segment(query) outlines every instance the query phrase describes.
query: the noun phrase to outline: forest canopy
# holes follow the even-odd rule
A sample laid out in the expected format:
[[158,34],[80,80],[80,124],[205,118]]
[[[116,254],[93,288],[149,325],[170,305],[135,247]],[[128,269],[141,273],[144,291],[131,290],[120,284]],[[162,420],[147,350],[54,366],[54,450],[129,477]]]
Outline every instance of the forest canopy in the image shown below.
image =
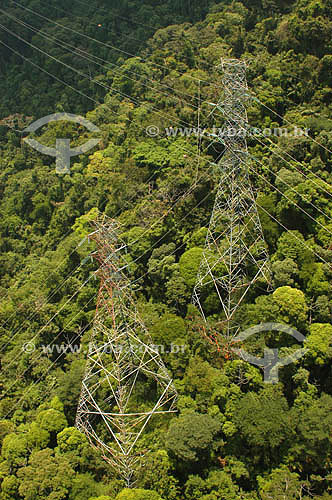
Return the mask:
[[[332,0],[190,0],[74,1],[3,0],[0,10],[0,215],[0,321],[1,327],[0,476],[0,500],[282,500],[332,499],[332,286],[332,118]],[[99,212],[119,222],[133,298],[154,344],[167,346],[161,355],[178,393],[177,413],[152,419],[137,446],[145,459],[130,489],[74,425],[98,296],[97,261],[89,257],[96,249],[86,237],[91,231],[91,222]],[[252,337],[242,345],[255,357],[264,357],[264,348],[278,349],[283,357],[302,347],[307,350],[302,358],[279,369],[278,384],[265,384],[263,370],[239,357],[226,340],[217,346],[192,298],[223,166],[223,145],[210,135],[183,133],[183,129],[224,127],[225,115],[212,111],[223,99],[221,58],[235,58],[246,62],[248,87],[246,109],[251,129],[288,129],[289,134],[248,135],[248,169],[272,272],[270,289],[257,281],[235,313],[242,330],[261,324],[276,322],[297,330],[306,338],[302,346],[291,336],[270,331]],[[58,175],[54,158],[34,150],[24,140],[26,126],[53,112],[81,114],[99,128],[100,143],[87,153],[71,159],[69,175]],[[33,137],[51,148],[59,137],[70,139],[75,148],[93,136],[78,124],[63,121],[43,126]],[[220,324],[220,304],[208,287],[203,303],[213,330]],[[143,410],[148,387],[135,394],[135,404]],[[294,136],[294,127],[309,132]]]

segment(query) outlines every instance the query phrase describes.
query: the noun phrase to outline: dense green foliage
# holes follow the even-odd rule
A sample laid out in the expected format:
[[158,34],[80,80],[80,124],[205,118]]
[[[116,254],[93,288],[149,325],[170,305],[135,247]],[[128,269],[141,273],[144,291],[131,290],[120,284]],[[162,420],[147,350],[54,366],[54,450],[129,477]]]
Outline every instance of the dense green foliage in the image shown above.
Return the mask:
[[[0,500],[247,500],[332,498],[332,286],[332,196],[332,123],[330,117],[332,90],[332,0],[114,1],[57,1],[55,7],[44,0],[3,1],[0,23],[46,53],[42,54],[2,28],[0,40],[17,53],[0,44],[1,91],[0,158],[0,273],[1,371],[0,436]],[[222,126],[223,116],[211,116],[211,103],[222,97],[219,63],[222,56],[249,59],[248,82],[256,98],[247,105],[250,126],[263,128],[290,127],[289,123],[310,130],[310,136],[249,138],[252,179],[273,269],[274,291],[270,293],[257,286],[238,311],[243,329],[268,320],[288,324],[307,336],[305,357],[281,369],[278,385],[264,384],[262,370],[237,358],[226,344],[219,352],[202,335],[203,321],[190,303],[218,181],[214,164],[221,151],[204,138],[197,158],[197,137],[166,136],[165,127],[197,127],[197,104],[201,103],[200,120],[204,127]],[[140,442],[141,449],[150,449],[133,490],[128,490],[73,425],[85,363],[84,351],[90,339],[98,282],[90,278],[97,264],[85,259],[93,247],[86,242],[78,246],[89,230],[89,221],[98,210],[120,221],[138,308],[156,344],[185,346],[179,352],[162,354],[179,392],[178,414],[168,419],[155,418]],[[71,175],[57,176],[53,158],[40,154],[21,141],[24,126],[46,114],[62,111],[84,114],[101,129],[102,140],[98,148],[71,160]],[[299,346],[290,336],[269,334],[253,338],[246,347],[261,357],[265,343],[287,354]],[[39,135],[42,143],[52,145],[60,134],[83,144],[83,129],[61,121],[44,128]],[[81,345],[79,352],[43,351],[43,345]],[[60,46],[64,42],[100,58],[92,62]],[[218,309],[213,301],[206,300],[212,322],[218,322]],[[154,124],[162,133],[157,137],[148,137],[145,129]],[[34,27],[37,33],[17,23],[15,17]],[[51,18],[62,26],[52,24],[45,18]]]

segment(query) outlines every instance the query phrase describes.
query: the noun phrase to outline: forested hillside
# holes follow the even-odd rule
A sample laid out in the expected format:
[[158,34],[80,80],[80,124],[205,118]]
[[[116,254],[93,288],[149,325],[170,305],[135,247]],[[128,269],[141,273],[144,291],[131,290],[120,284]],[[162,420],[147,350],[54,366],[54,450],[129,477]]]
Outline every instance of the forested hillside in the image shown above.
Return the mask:
[[[332,499],[332,118],[332,0],[164,0],[71,0],[3,0],[0,9],[0,252],[1,397],[0,408],[0,500],[285,500]],[[278,384],[264,383],[264,371],[238,357],[227,340],[219,348],[204,335],[206,325],[191,300],[222,167],[223,144],[208,134],[185,133],[182,129],[223,127],[225,117],[214,105],[223,99],[221,57],[246,60],[249,95],[246,104],[250,126],[259,130],[286,128],[291,133],[278,135],[258,134],[248,137],[249,171],[272,268],[272,288],[254,286],[236,313],[242,329],[270,321],[288,325],[306,336],[304,357],[280,369]],[[127,272],[137,307],[154,343],[166,347],[162,357],[179,394],[177,414],[152,419],[139,442],[138,452],[149,450],[131,491],[74,426],[96,305],[99,282],[95,275],[98,263],[88,257],[96,248],[85,238],[98,211],[120,222],[120,238],[126,245]],[[57,175],[54,158],[40,153],[23,141],[25,126],[44,116],[61,112],[81,114],[100,128],[101,143],[91,151],[71,159],[70,175]],[[35,135],[43,145],[54,146],[57,137],[69,138],[76,147],[92,136],[78,124],[62,121],[45,126]],[[300,347],[293,337],[267,332],[247,340],[245,348],[261,358],[266,344],[287,355]],[[221,306],[207,297],[205,303],[210,324],[217,329]],[[144,395],[137,394],[137,407],[144,408]]]

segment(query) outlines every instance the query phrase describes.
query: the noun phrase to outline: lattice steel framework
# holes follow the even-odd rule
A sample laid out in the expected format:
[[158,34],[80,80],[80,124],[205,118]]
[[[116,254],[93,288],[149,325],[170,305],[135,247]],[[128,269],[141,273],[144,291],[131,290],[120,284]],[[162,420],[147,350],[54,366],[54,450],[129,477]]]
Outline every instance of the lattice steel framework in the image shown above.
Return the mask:
[[86,435],[93,446],[101,450],[104,459],[110,463],[121,477],[131,486],[143,453],[136,449],[141,435],[154,415],[174,412],[177,395],[171,379],[138,314],[131,294],[129,281],[124,272],[128,266],[124,253],[125,245],[119,244],[117,239],[118,223],[104,216],[100,216],[94,223],[96,229],[88,238],[95,241],[97,248],[95,255],[99,263],[100,286],[93,329],[93,339],[90,343],[86,371],[84,376],[76,420],[76,427]]
[[[220,110],[225,116],[225,127],[219,131],[216,141],[222,143],[225,148],[224,154],[218,164],[220,175],[219,185],[205,243],[205,247],[193,294],[193,302],[200,310],[205,320],[210,311],[215,310],[216,304],[221,304],[221,334],[223,338],[231,339],[238,331],[238,326],[235,318],[237,310],[253,285],[260,280],[268,284],[271,275],[267,250],[248,172],[248,164],[249,160],[246,137],[248,126],[247,114],[245,106],[249,96],[246,78],[246,64],[238,60],[222,60],[224,99],[215,106],[215,110]],[[217,342],[216,333],[212,339]]]

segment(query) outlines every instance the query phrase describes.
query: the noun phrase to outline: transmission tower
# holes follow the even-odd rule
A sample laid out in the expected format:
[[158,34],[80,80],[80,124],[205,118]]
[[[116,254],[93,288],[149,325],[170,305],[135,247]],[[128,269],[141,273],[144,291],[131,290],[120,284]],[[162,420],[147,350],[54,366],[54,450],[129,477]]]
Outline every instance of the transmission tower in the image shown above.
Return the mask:
[[249,97],[246,76],[246,65],[241,60],[222,60],[224,100],[215,105],[214,109],[221,111],[225,119],[225,125],[216,136],[215,140],[224,146],[224,153],[218,164],[219,184],[212,214],[207,234],[205,246],[193,294],[193,302],[200,310],[205,320],[208,314],[221,305],[221,330],[220,334],[223,338],[230,339],[236,335],[239,329],[236,319],[236,312],[250,290],[258,281],[266,283],[270,282],[270,272],[268,255],[249,174],[248,164],[249,160],[246,137],[248,123],[245,105]]
[[177,394],[159,354],[153,346],[145,327],[139,318],[130,290],[128,278],[123,274],[128,265],[123,254],[125,246],[118,243],[117,234],[119,230],[118,223],[104,216],[100,216],[94,223],[95,231],[89,235],[89,239],[93,240],[97,247],[95,255],[100,267],[98,271],[100,279],[100,285],[93,328],[93,339],[90,343],[86,368],[77,412],[76,425],[79,430],[86,434],[91,444],[102,452],[103,457],[129,486],[133,484],[135,473],[139,467],[144,452],[137,451],[138,440],[154,415],[174,412]]

